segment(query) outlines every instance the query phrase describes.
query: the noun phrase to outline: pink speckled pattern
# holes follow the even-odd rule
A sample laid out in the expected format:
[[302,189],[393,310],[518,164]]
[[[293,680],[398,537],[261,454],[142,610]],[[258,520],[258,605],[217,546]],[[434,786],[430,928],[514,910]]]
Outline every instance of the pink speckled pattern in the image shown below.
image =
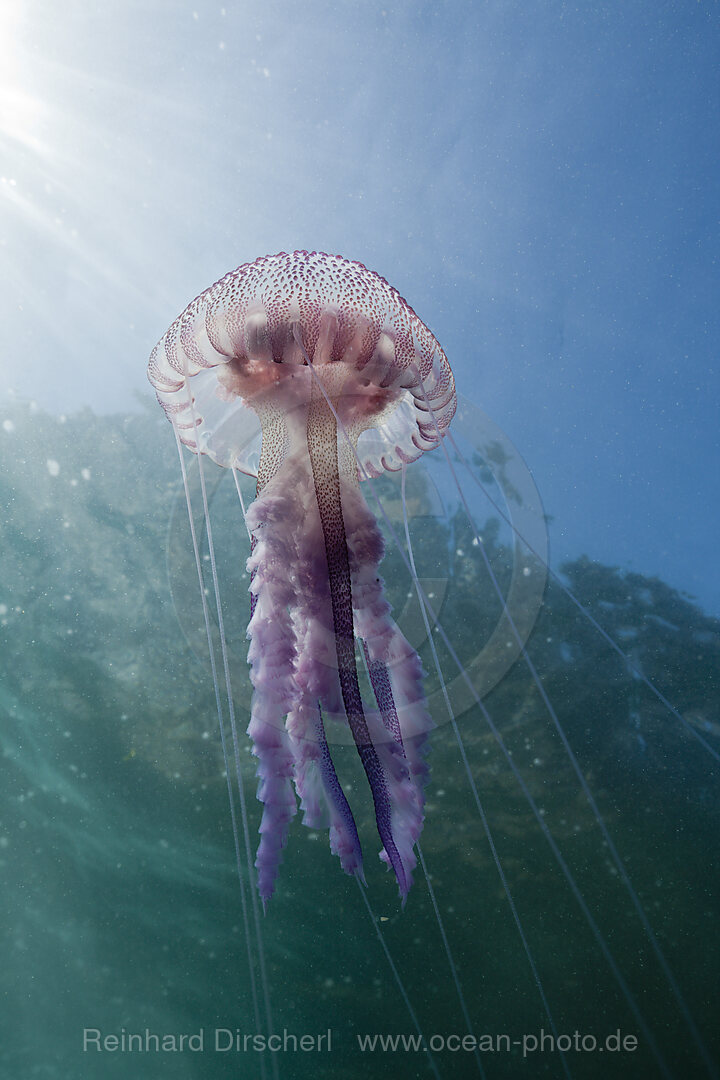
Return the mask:
[[[260,433],[251,398],[283,377],[274,365],[296,366],[303,363],[292,330],[299,324],[305,349],[314,362],[340,362],[388,392],[379,395],[377,416],[366,415],[358,449],[364,471],[371,476],[398,469],[438,443],[437,431],[420,390],[420,379],[442,434],[457,408],[453,377],[447,358],[433,334],[389,282],[360,263],[318,252],[299,251],[262,257],[230,272],[198,296],[172,324],[151,353],[147,374],[165,411],[176,426],[183,442],[196,453],[199,448],[219,463],[256,475]],[[193,420],[186,388],[187,380],[192,386],[197,433],[193,431]],[[240,378],[233,379],[222,369],[228,364]],[[333,321],[328,334],[327,317]]]

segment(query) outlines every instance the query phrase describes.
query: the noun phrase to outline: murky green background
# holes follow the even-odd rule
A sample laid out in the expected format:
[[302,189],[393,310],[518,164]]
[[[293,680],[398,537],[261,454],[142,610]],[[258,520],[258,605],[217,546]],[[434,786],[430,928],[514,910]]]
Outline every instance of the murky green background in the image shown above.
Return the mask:
[[[183,592],[181,489],[170,427],[155,413],[98,418],[89,411],[58,419],[18,403],[3,412],[1,624],[2,628],[0,850],[3,883],[1,1076],[50,1078],[261,1077],[260,1055],[213,1052],[214,1028],[255,1032],[242,919],[212,688],[193,577]],[[528,647],[697,1026],[711,1051],[717,1052],[717,777],[713,760],[551,584]],[[274,1026],[298,1034],[332,1031],[332,1052],[277,1054],[280,1077],[430,1076],[423,1052],[360,1054],[356,1035],[415,1030],[355,882],[342,873],[323,836],[304,828],[297,817],[263,929]],[[661,1074],[617,981],[484,720],[476,709],[461,716],[460,728],[495,843],[559,1033],[637,1035],[635,1053],[569,1053],[567,1064],[574,1077],[647,1077]],[[697,1050],[526,668],[519,661],[486,702],[672,1075],[704,1075]],[[473,801],[452,730],[443,723],[434,734],[423,848],[476,1034],[538,1034],[549,1026]],[[695,729],[718,746],[719,624],[661,582],[580,560],[566,569],[572,589]],[[380,863],[367,789],[349,748],[334,748],[364,842],[369,900],[425,1036],[466,1032],[425,882],[419,870],[404,913],[391,877]],[[415,553],[426,574],[451,566],[442,622],[466,659],[492,623],[494,602],[466,524],[459,517],[448,525],[435,519]],[[245,531],[239,514],[215,474],[211,480],[241,730],[247,722]],[[206,1034],[203,1053],[82,1053],[83,1030]],[[482,1055],[487,1077],[562,1076],[560,1057],[548,1051],[523,1060],[518,1048]],[[478,1075],[472,1053],[440,1051],[432,1056],[442,1077]],[[383,570],[397,609],[410,587],[398,555],[390,551]],[[490,522],[484,531],[502,580],[508,559],[502,531]],[[253,831],[259,819],[252,760],[242,735]]]

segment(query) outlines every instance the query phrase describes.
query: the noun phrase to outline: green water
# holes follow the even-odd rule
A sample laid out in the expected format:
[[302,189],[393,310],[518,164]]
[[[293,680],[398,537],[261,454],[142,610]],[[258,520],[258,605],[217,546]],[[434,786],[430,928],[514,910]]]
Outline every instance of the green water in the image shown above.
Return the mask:
[[[3,880],[1,1077],[260,1078],[264,1054],[214,1050],[214,1029],[256,1033],[215,705],[192,572],[186,584],[177,464],[169,425],[153,412],[124,419],[81,413],[62,421],[17,405],[4,409],[13,429],[2,433],[2,767],[0,849]],[[717,839],[719,800],[714,761],[596,634],[557,587],[551,586],[528,647],[695,1022],[712,1054],[718,1051]],[[358,1036],[413,1033],[414,1028],[355,882],[342,873],[323,836],[302,827],[298,817],[292,827],[275,895],[262,922],[275,1031],[316,1037],[331,1031],[331,1049],[279,1051],[275,1056],[280,1077],[431,1076],[423,1051],[360,1051]],[[637,1049],[568,1052],[567,1064],[574,1077],[653,1077],[661,1073],[632,1012],[492,735],[477,710],[463,714],[459,725],[504,870],[559,1033],[637,1038]],[[434,733],[423,847],[476,1035],[509,1036],[511,1044],[550,1029],[447,723]],[[526,668],[518,662],[486,701],[673,1076],[706,1076],[697,1050]],[[663,583],[580,560],[566,570],[573,590],[697,730],[718,747],[720,626]],[[368,792],[349,748],[335,747],[339,771],[348,785],[365,852],[368,897],[426,1038],[467,1033],[421,870],[402,913],[393,880],[380,863]],[[457,519],[452,539],[439,523],[419,545],[418,558],[451,563],[453,587],[443,609],[444,626],[462,650],[484,632],[494,602],[465,525]],[[245,533],[238,515],[219,532],[240,728],[247,726]],[[103,1033],[204,1034],[203,1050],[137,1051],[82,1049],[85,1028]],[[523,1057],[521,1044],[482,1055],[487,1077],[561,1076],[561,1057],[550,1049]],[[479,1075],[472,1053],[438,1048],[433,1061],[443,1078]],[[396,608],[407,590],[399,557],[390,552],[384,570]],[[253,834],[259,820],[252,757],[243,748]],[[503,577],[504,541],[489,526],[488,539]]]

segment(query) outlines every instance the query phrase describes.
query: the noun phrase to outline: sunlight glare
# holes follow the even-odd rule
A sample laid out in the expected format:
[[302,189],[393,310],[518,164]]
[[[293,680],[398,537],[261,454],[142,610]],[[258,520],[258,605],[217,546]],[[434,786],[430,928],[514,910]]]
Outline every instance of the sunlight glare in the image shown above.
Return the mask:
[[20,22],[22,6],[19,0],[4,0],[0,6],[0,137],[14,141],[37,151],[42,148],[36,133],[42,110],[41,102],[22,88],[22,74],[17,30]]

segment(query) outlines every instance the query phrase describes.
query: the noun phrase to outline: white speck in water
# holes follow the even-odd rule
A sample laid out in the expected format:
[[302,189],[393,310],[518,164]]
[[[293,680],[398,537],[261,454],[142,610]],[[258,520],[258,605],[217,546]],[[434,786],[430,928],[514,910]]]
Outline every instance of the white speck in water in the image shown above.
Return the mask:
[[53,477],[58,477],[60,470],[60,466],[58,462],[54,459],[47,459],[46,464],[49,474]]
[[91,476],[91,472],[89,468],[82,468],[81,471],[81,476],[84,480],[88,481]]
[[8,433],[12,433],[15,429],[15,426],[12,420],[7,419],[3,421],[2,426],[3,430]]

